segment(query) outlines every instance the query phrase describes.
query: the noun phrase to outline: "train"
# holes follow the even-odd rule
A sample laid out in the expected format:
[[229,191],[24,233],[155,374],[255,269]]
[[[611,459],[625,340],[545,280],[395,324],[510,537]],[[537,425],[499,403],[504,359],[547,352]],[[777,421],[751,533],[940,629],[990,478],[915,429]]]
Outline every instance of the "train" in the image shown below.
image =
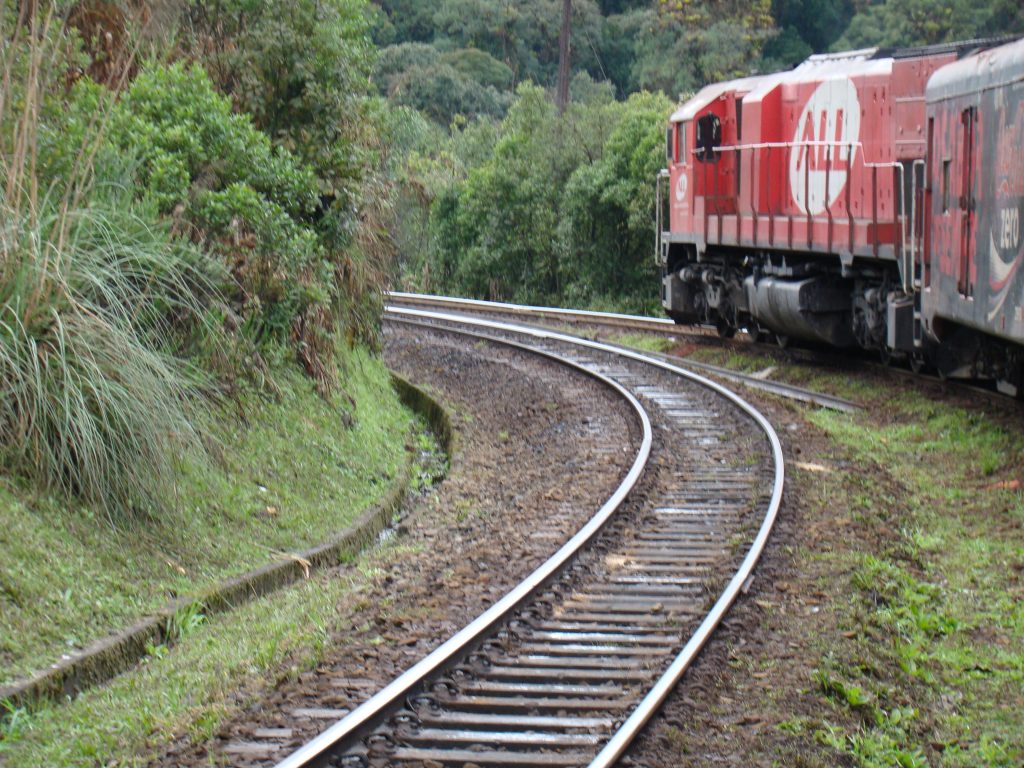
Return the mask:
[[656,257],[661,271],[661,300],[665,312],[679,324],[713,324],[724,337],[743,329],[757,339],[874,351],[885,361],[903,360],[916,370],[928,366],[943,376],[990,380],[1008,394],[1024,394],[1024,276],[1021,221],[1024,216],[1024,36],[894,50],[869,49],[814,55],[791,70],[711,84],[677,106],[666,129],[666,164],[656,182]]

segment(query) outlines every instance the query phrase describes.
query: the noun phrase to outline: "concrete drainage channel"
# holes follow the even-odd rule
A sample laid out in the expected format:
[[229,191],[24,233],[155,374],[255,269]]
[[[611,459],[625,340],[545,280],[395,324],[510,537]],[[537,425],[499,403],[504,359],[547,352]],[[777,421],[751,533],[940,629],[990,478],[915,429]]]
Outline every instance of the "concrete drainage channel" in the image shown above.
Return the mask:
[[[748,580],[771,530],[781,499],[784,472],[780,442],[769,423],[745,401],[716,383],[652,357],[565,335],[441,313],[391,308],[389,319],[436,325],[439,332],[472,335],[496,343],[524,346],[597,377],[631,403],[644,430],[642,445],[626,479],[589,522],[549,560],[480,617],[331,728],[279,764],[279,768],[328,765],[361,766],[416,764],[499,766],[612,766],[678,681]],[[619,510],[643,472],[656,471],[667,478],[632,514]],[[659,466],[646,470],[652,456]]]

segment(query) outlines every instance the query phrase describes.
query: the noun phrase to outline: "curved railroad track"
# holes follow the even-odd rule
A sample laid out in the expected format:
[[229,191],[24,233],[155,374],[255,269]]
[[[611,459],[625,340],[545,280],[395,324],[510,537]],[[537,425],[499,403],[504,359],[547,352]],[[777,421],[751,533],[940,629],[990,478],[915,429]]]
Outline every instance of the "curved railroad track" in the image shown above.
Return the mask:
[[[692,372],[642,354],[554,332],[423,310],[391,307],[388,321],[414,326],[424,333],[468,335],[477,342],[522,346],[584,371],[616,391],[631,404],[644,433],[631,469],[609,499],[562,548],[485,613],[348,715],[277,765],[281,768],[330,765],[610,766],[615,763],[686,670],[748,580],[769,535],[780,504],[784,473],[781,446],[770,424],[739,396]],[[646,478],[641,499],[629,496],[643,474]]]
[[[391,291],[388,295],[391,305],[449,310],[473,315],[510,318],[527,324],[554,323],[570,327],[662,335],[703,345],[736,349],[743,348],[747,342],[722,337],[710,326],[680,326],[669,319],[584,310],[524,305]],[[893,359],[881,363],[876,356],[858,349],[844,351],[828,348],[806,348],[791,346],[784,351],[769,343],[757,343],[756,348],[770,355],[783,354],[786,360],[833,366],[848,366],[854,361],[881,376],[895,376],[903,379],[933,384],[985,398],[1002,408],[1016,400],[1017,407],[1024,407],[1024,396],[1009,396],[998,391],[994,384],[960,379],[947,379],[926,370],[912,370],[907,362]],[[741,384],[748,388],[830,409],[851,412],[861,408],[858,403],[821,392],[687,358],[648,352],[652,356],[666,360],[682,367],[711,374],[717,378]]]
[[[547,321],[585,328],[602,328],[620,332],[629,331],[697,340],[703,343],[719,345],[736,343],[719,337],[715,331],[698,327],[683,328],[667,318],[655,318],[594,311],[520,305],[418,294],[392,292],[388,295],[392,306],[444,310],[469,316],[509,318],[526,324],[534,325]],[[812,404],[829,409],[850,412],[857,410],[860,406],[854,402],[824,393],[694,360],[647,351],[647,355],[687,369],[711,374],[718,378],[741,384],[748,388],[770,393],[784,398]]]

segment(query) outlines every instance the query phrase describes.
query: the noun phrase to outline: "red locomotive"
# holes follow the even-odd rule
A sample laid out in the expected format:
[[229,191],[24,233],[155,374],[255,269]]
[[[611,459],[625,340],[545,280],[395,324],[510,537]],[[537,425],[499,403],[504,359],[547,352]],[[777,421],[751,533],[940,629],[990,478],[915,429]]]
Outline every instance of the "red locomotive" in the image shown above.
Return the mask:
[[[1007,390],[1024,390],[1024,275],[1020,220],[1024,214],[1024,41],[976,41],[888,52],[873,49],[815,56],[790,71],[710,85],[680,107],[671,117],[667,138],[668,167],[658,179],[658,253],[663,272],[662,302],[668,314],[679,323],[712,323],[726,336],[743,327],[756,336],[773,334],[783,346],[792,339],[877,350],[885,357],[905,357],[913,365],[932,364],[944,375],[994,378]],[[666,196],[668,208],[667,229],[661,225]]]

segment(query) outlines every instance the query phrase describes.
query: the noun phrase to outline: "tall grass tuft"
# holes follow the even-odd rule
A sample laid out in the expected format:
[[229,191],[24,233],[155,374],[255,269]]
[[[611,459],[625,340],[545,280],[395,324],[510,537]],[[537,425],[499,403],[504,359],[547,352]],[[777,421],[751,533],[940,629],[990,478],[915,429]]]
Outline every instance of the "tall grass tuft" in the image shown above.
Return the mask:
[[[176,456],[197,442],[190,412],[196,379],[170,348],[175,317],[193,313],[186,258],[171,248],[163,234],[125,207],[95,204],[69,212],[38,216],[33,220],[0,202],[0,451],[6,464],[47,486],[96,504],[115,517],[145,508],[165,506],[172,495]],[[66,233],[59,250],[48,236],[57,226]]]
[[[69,172],[56,179],[41,177],[40,136],[43,131],[60,134],[61,124],[45,124],[59,114],[75,43],[64,32],[53,3],[27,3],[19,12],[0,11],[0,240],[0,461],[5,469],[24,474],[45,487],[91,502],[115,520],[125,521],[133,514],[165,507],[172,500],[176,458],[198,442],[193,423],[196,374],[174,352],[184,321],[202,314],[187,246],[175,245],[152,211],[135,204],[129,189],[97,181],[98,153],[108,114],[95,114],[78,147],[65,148],[75,159]],[[116,164],[103,168],[102,178],[117,177]]]

